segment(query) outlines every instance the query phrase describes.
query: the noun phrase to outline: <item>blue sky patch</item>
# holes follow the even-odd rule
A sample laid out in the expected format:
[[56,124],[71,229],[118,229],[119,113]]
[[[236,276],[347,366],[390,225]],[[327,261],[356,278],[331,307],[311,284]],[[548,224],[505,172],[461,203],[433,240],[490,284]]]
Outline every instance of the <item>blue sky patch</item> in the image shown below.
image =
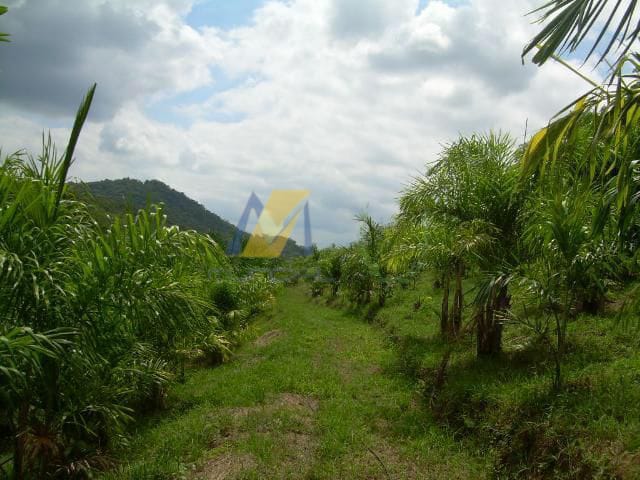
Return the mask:
[[250,23],[254,11],[264,4],[266,0],[199,0],[193,7],[185,20],[189,25],[195,28],[210,26],[227,30]]
[[211,67],[211,73],[214,79],[212,84],[189,91],[176,94],[148,104],[145,108],[145,113],[155,120],[164,123],[168,123],[187,128],[191,126],[196,119],[182,112],[181,107],[203,104],[208,101],[212,104],[211,111],[206,111],[200,119],[222,123],[229,123],[238,122],[245,118],[245,115],[238,112],[230,112],[224,109],[223,105],[218,102],[210,100],[218,94],[239,87],[256,76],[250,75],[245,75],[238,77],[231,77],[218,67]]
[[[421,11],[425,9],[430,0],[419,0],[419,3],[417,8],[416,15],[420,13]],[[449,4],[455,7],[456,6],[467,3],[470,1],[468,0],[445,0],[445,3]]]

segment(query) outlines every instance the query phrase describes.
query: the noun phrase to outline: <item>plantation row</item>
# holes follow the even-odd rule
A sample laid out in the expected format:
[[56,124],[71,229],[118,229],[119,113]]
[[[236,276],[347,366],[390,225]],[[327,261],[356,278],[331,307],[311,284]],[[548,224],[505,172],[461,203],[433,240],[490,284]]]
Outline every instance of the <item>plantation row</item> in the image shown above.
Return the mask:
[[[415,300],[414,311],[436,311],[440,344],[433,343],[440,356],[436,368],[420,373],[425,393],[434,412],[446,383],[454,381],[449,372],[453,356],[464,356],[471,347],[476,358],[504,360],[504,337],[516,331],[520,350],[543,354],[554,367],[541,369],[553,395],[560,396],[571,387],[564,373],[567,357],[578,350],[570,332],[587,314],[600,315],[608,309],[637,323],[640,306],[634,284],[639,276],[640,210],[640,55],[628,53],[640,30],[633,27],[635,0],[625,11],[609,13],[604,2],[550,1],[542,10],[547,24],[523,51],[538,49],[533,62],[542,64],[566,47],[574,50],[585,40],[599,15],[611,15],[592,47],[607,39],[601,63],[619,39],[620,56],[611,66],[607,83],[593,87],[523,145],[500,133],[463,136],[445,146],[439,157],[401,193],[398,214],[388,226],[360,214],[361,238],[350,246],[316,250],[312,258],[294,262],[290,282],[308,278],[313,296],[341,297],[346,303],[366,308],[372,318],[403,291],[411,290],[419,278],[432,277],[433,288]],[[37,158],[19,152],[5,158],[0,169],[0,473],[17,478],[87,478],[92,470],[108,467],[108,451],[127,442],[127,425],[143,413],[163,405],[170,383],[183,379],[188,364],[219,364],[228,357],[250,318],[273,303],[279,282],[227,256],[209,236],[168,226],[161,205],[116,217],[105,227],[92,218],[90,206],[74,198],[65,184],[73,155],[93,97],[95,85],[82,103],[66,149],[60,156],[49,139]],[[527,470],[534,477],[558,473],[552,459],[561,459],[578,440],[557,435],[540,463],[526,456],[509,475]],[[488,401],[484,398],[462,415],[454,407],[450,416],[471,431]],[[501,422],[487,423],[491,441],[510,442],[512,433],[497,435]],[[566,471],[576,479],[597,474],[574,465],[572,456]],[[620,414],[608,425],[598,425],[604,432],[625,429]],[[541,403],[545,415],[556,407],[553,398]],[[622,291],[625,295],[622,304],[606,305]],[[616,408],[625,402],[606,390]],[[471,363],[457,367],[458,375],[475,367]],[[624,385],[631,385],[637,397],[637,378]],[[530,430],[521,430],[526,445]],[[592,418],[581,417],[594,430]],[[595,392],[590,383],[582,392]],[[614,19],[617,29],[607,32]]]
[[249,318],[273,302],[275,283],[262,274],[238,275],[218,245],[207,236],[167,226],[162,207],[153,206],[134,215],[129,214],[114,218],[111,225],[103,230],[89,214],[88,206],[67,195],[66,177],[75,144],[93,94],[92,90],[81,108],[66,154],[59,156],[49,140],[37,158],[18,153],[7,157],[0,168],[0,447],[2,471],[13,470],[13,478],[84,477],[91,468],[104,465],[104,451],[126,441],[125,427],[136,415],[162,405],[170,380],[180,379],[186,363],[216,364],[224,361]]
[[[639,71],[635,58],[623,58],[615,74],[625,78],[590,91],[524,145],[501,133],[466,135],[445,146],[437,159],[400,194],[398,215],[386,226],[366,215],[357,216],[361,226],[360,240],[349,246],[324,249],[305,268],[312,296],[328,296],[330,303],[363,310],[368,319],[384,327],[397,350],[400,371],[414,378],[430,413],[442,426],[477,443],[491,461],[497,478],[639,478],[637,446],[640,390],[637,377],[640,318],[638,279],[640,272],[640,132],[638,103]],[[417,317],[426,325],[421,327],[411,321]],[[438,335],[429,327],[437,324]],[[424,279],[433,283],[425,288]]]
[[[530,327],[532,336],[554,336],[553,356],[558,364],[554,381],[558,388],[561,384],[560,360],[563,353],[567,323],[581,312],[602,313],[609,292],[632,281],[639,274],[638,245],[640,238],[640,215],[637,204],[640,188],[636,180],[620,192],[616,186],[620,181],[618,171],[634,161],[638,154],[638,129],[629,132],[629,144],[623,155],[605,159],[605,146],[599,148],[594,160],[603,162],[592,176],[588,151],[594,118],[588,115],[576,130],[575,136],[553,163],[546,166],[545,171],[529,171],[521,161],[524,149],[507,136],[494,134],[463,137],[446,147],[437,161],[403,193],[400,199],[400,213],[391,225],[380,225],[366,215],[359,217],[362,227],[360,241],[347,248],[321,250],[311,289],[316,295],[328,288],[334,297],[341,292],[349,300],[358,304],[373,302],[382,307],[394,288],[407,286],[418,273],[425,270],[433,272],[443,293],[439,313],[441,334],[454,339],[472,328],[476,333],[477,355],[492,355],[500,352],[503,324],[516,323]],[[470,298],[465,297],[464,279],[473,279],[474,287]]]
[[[568,322],[581,312],[602,313],[610,291],[629,284],[640,274],[638,250],[640,243],[640,95],[640,53],[627,54],[639,35],[640,29],[630,30],[636,2],[630,2],[623,15],[619,15],[620,1],[611,12],[602,13],[605,2],[589,2],[551,2],[540,8],[547,24],[525,48],[522,56],[537,48],[533,61],[541,65],[551,58],[592,84],[593,88],[564,109],[523,145],[503,133],[465,135],[445,146],[437,159],[429,159],[427,171],[418,177],[400,194],[399,213],[390,225],[380,225],[366,214],[356,217],[362,226],[360,241],[347,248],[333,248],[322,252],[312,290],[318,295],[327,286],[335,297],[341,290],[350,301],[365,305],[374,299],[381,308],[396,284],[406,286],[411,277],[426,269],[434,272],[443,294],[439,311],[441,334],[453,339],[470,330],[476,331],[478,356],[499,354],[504,323],[519,323],[530,327],[534,335],[546,338],[554,334],[555,388],[561,388],[561,361]],[[609,78],[601,85],[584,76],[555,54],[575,50],[582,41],[593,44],[586,61],[607,35],[611,37],[597,64],[609,63]],[[601,15],[608,19],[595,41],[586,36]],[[475,279],[472,298],[466,298],[463,284],[466,277]],[[613,65],[606,58],[617,39],[619,56]],[[470,311],[468,323],[463,322],[464,310]],[[609,30],[616,21],[619,29]]]
[[[612,13],[594,47],[608,34],[613,37],[600,62],[618,38],[622,52],[603,85],[590,81],[594,88],[573,102],[523,145],[503,133],[465,135],[450,143],[399,196],[399,213],[389,225],[379,224],[368,215],[360,215],[361,239],[349,246],[321,250],[306,268],[312,296],[328,295],[331,302],[364,307],[367,317],[387,328],[405,372],[415,377],[435,418],[458,433],[472,433],[485,452],[496,452],[494,469],[497,476],[537,478],[637,478],[638,383],[628,369],[636,368],[640,307],[637,282],[640,271],[640,108],[640,55],[628,53],[640,30],[627,31],[637,2],[630,2],[622,19]],[[583,76],[554,54],[575,48],[584,40],[605,2],[551,2],[542,8],[549,23],[524,51],[538,47],[535,63],[552,59]],[[427,323],[438,322],[439,338],[433,338],[428,328],[409,327],[389,314],[412,318],[401,303],[385,307],[396,295],[402,298],[425,278],[432,278],[433,285],[418,291],[412,307]],[[614,19],[620,22],[616,32],[606,30]]]

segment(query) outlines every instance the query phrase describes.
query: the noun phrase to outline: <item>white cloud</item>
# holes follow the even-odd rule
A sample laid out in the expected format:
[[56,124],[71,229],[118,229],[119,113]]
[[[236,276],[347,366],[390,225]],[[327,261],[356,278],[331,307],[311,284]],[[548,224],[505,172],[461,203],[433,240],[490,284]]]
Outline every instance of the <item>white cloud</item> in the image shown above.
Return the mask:
[[62,116],[71,108],[79,94],[95,81],[101,86],[92,112],[95,119],[107,120],[126,102],[142,101],[146,97],[170,92],[187,91],[212,82],[209,65],[219,59],[215,53],[221,49],[215,36],[200,33],[185,24],[179,13],[187,11],[185,2],[136,2],[96,0],[49,0],[45,3],[32,1],[9,2],[10,11],[2,27],[11,33],[12,42],[0,50],[0,64],[3,68],[0,102],[36,112]]
[[[122,177],[157,178],[181,190],[233,222],[238,218],[252,189],[265,199],[274,188],[310,188],[314,235],[322,244],[347,242],[355,238],[354,214],[366,207],[380,220],[388,220],[395,210],[395,199],[405,183],[437,155],[440,145],[463,133],[501,128],[521,138],[527,118],[531,132],[585,88],[585,84],[563,67],[550,63],[541,69],[520,65],[520,50],[536,29],[524,15],[534,3],[475,0],[456,6],[433,0],[418,15],[417,0],[378,0],[367,2],[352,0],[292,0],[286,3],[272,1],[256,12],[250,25],[229,31],[207,28],[196,31],[183,22],[190,5],[186,2],[147,2],[144,16],[133,22],[140,47],[134,50],[112,42],[108,49],[92,44],[76,61],[63,57],[85,86],[92,72],[102,76],[97,95],[113,98],[102,116],[84,132],[72,174],[87,180]],[[214,66],[238,82],[208,100],[179,107],[194,122],[187,128],[150,119],[143,106],[152,99],[216,82],[209,70]],[[0,118],[0,136],[14,146],[47,125],[18,114],[14,107],[10,117]],[[210,120],[218,113],[239,114],[235,122],[223,123]],[[74,103],[65,102],[66,111],[73,112],[83,90],[74,82]],[[113,12],[125,12],[131,2],[119,2],[112,5]],[[88,8],[94,15],[102,1]],[[131,18],[122,18],[123,24],[131,25]],[[31,102],[31,111],[38,109],[37,102]],[[63,139],[64,128],[55,132]]]

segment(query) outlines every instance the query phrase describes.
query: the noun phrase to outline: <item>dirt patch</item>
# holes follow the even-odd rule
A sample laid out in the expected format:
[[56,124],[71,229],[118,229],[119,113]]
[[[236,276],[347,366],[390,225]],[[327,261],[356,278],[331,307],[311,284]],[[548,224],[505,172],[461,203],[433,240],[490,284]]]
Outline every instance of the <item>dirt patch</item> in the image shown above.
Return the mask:
[[341,379],[344,384],[349,384],[353,383],[355,377],[383,375],[383,369],[377,365],[365,365],[348,360],[343,360],[336,364],[335,369],[339,374]]
[[[288,392],[268,397],[264,403],[252,406],[228,408],[218,411],[216,416],[222,416],[224,424],[209,442],[209,447],[213,450],[240,448],[252,435],[266,436],[279,445],[282,456],[282,468],[288,471],[297,472],[308,471],[317,450],[317,442],[314,436],[315,416],[320,404],[314,397]],[[223,453],[205,462],[192,476],[192,480],[231,479],[241,475],[244,470],[251,469],[259,470],[261,466],[255,457],[246,454],[230,453]]]
[[192,478],[200,480],[219,480],[232,479],[245,470],[255,468],[257,463],[253,455],[232,453],[222,453],[217,457],[207,461],[195,474]]
[[267,332],[254,341],[255,346],[263,347],[268,345],[272,343],[272,342],[283,334],[281,330],[275,330]]
[[624,452],[614,461],[615,473],[619,478],[626,479],[639,478],[640,474],[640,453],[633,454],[629,452]]
[[318,400],[312,397],[293,393],[285,392],[271,399],[266,403],[253,406],[243,407],[236,407],[225,409],[224,412],[234,419],[240,419],[259,413],[264,416],[272,415],[275,411],[283,409],[296,410],[308,410],[307,414],[316,412],[318,408],[319,404]]
[[307,463],[308,460],[312,458],[316,449],[316,441],[310,434],[289,432],[284,436],[286,445],[288,450],[288,456],[293,460],[302,463]]
[[357,478],[371,480],[387,480],[390,478],[402,478],[408,480],[430,478],[430,476],[424,476],[428,470],[417,465],[415,461],[402,455],[396,448],[385,442],[380,442],[373,446],[368,448],[367,451],[351,459],[350,469]]
[[331,349],[331,351],[336,352],[344,352],[346,349],[345,340],[339,337],[335,337],[330,339],[328,343]]
[[318,400],[310,396],[286,392],[270,398],[264,403],[252,406],[227,408],[215,414],[227,419],[226,423],[210,441],[209,446],[213,449],[224,445],[229,446],[236,445],[246,439],[250,432],[272,433],[281,428],[284,413],[284,421],[291,423],[285,433],[300,434],[310,434],[314,428],[315,414],[319,406]]
[[314,397],[291,393],[283,393],[276,398],[272,405],[282,408],[307,408],[313,412],[317,411],[319,403]]

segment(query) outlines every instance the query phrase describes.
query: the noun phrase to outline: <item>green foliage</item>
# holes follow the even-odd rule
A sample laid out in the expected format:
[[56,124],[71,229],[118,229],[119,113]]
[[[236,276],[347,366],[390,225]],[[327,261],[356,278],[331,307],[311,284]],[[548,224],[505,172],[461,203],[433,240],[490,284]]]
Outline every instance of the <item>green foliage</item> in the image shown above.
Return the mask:
[[239,301],[237,287],[237,283],[227,280],[223,280],[213,285],[211,294],[213,303],[218,310],[222,313],[225,314],[237,309]]
[[223,334],[213,332],[204,338],[204,339],[198,346],[199,351],[206,360],[208,364],[213,365],[220,364],[228,360],[232,356],[231,343]]
[[[71,188],[78,198],[84,201],[90,206],[92,215],[103,225],[108,225],[113,217],[128,213],[133,213],[146,208],[153,203],[162,204],[170,225],[175,225],[187,230],[194,230],[202,234],[209,234],[223,249],[230,244],[236,232],[236,227],[216,214],[209,211],[204,206],[160,181],[156,180],[147,180],[143,182],[135,179],[125,178],[116,180],[105,180],[80,184],[72,184]],[[283,253],[283,257],[298,256],[303,255],[303,249],[290,239],[285,246]]]
[[[13,451],[12,467],[15,478],[86,477],[91,469],[102,466],[102,452],[125,441],[127,426],[139,412],[163,406],[168,386],[178,372],[183,379],[185,362],[204,355],[212,365],[227,359],[238,330],[245,327],[250,316],[269,306],[274,300],[276,283],[259,274],[239,279],[224,253],[211,237],[169,225],[162,207],[153,205],[139,211],[116,216],[105,226],[92,219],[88,206],[70,196],[66,178],[83,122],[86,118],[96,85],[92,86],[79,110],[69,143],[63,155],[58,155],[50,139],[44,139],[42,153],[36,158],[23,154],[11,155],[0,165],[0,383],[0,413],[3,419],[1,444],[11,439]],[[230,285],[226,296],[209,292],[220,278]],[[224,314],[224,323],[215,317]]]
[[[495,291],[495,279],[504,275],[504,270],[512,268],[518,256],[519,216],[524,197],[519,189],[513,142],[507,135],[491,134],[483,136],[462,137],[445,147],[438,161],[406,189],[400,200],[400,214],[395,225],[394,244],[389,260],[391,268],[401,271],[414,262],[422,262],[436,271],[444,289],[440,317],[442,333],[457,335],[461,327],[464,304],[462,281],[469,267],[479,267],[486,273],[488,288],[481,288],[475,300],[476,320],[478,326],[479,352],[496,353],[500,348],[499,336],[501,327],[493,312],[494,306],[501,310],[507,294],[505,288]],[[449,310],[449,290],[454,282],[454,302]],[[485,348],[483,344],[487,338],[491,345]]]
[[[522,162],[522,180],[535,191],[528,209],[526,239],[531,256],[523,275],[526,292],[537,301],[543,320],[553,318],[555,325],[555,387],[561,384],[560,361],[564,353],[569,320],[574,313],[582,311],[601,312],[612,285],[617,281],[637,274],[638,204],[640,185],[637,162],[638,146],[638,98],[640,59],[637,52],[628,53],[633,47],[640,31],[636,25],[637,1],[620,2],[568,0],[550,2],[539,9],[546,10],[541,20],[549,22],[525,48],[523,55],[537,46],[540,50],[534,57],[534,62],[541,64],[549,58],[553,58],[593,85],[592,89],[574,101],[553,118],[547,126],[535,134],[524,150]],[[582,42],[591,42],[587,60],[603,41],[607,42],[598,62],[605,61],[617,41],[620,55],[610,66],[610,77],[601,85],[593,82],[556,56],[555,52],[575,51]],[[601,32],[593,38],[588,35],[596,25]],[[547,328],[544,321],[533,324]]]
[[318,282],[330,285],[332,296],[336,296],[338,288],[342,288],[348,300],[360,306],[370,302],[374,294],[377,298],[377,306],[382,306],[391,293],[394,279],[388,267],[387,257],[390,246],[390,231],[382,225],[374,221],[369,215],[361,214],[355,218],[361,223],[360,241],[345,249],[334,249],[323,252],[319,265],[320,269]]
[[[635,194],[637,186],[638,168],[636,160],[638,148],[638,124],[639,114],[638,103],[640,83],[638,79],[639,57],[635,54],[631,57],[625,57],[616,66],[611,77],[601,86],[596,86],[556,115],[545,128],[536,133],[527,146],[523,158],[523,176],[527,177],[534,173],[542,175],[553,169],[555,164],[562,161],[561,157],[571,153],[577,144],[584,142],[585,136],[589,139],[588,146],[580,156],[582,167],[594,184],[605,183],[611,192],[611,205],[616,213],[625,213],[637,204]],[[620,223],[620,231],[624,234],[626,223]]]
[[[8,41],[9,34],[0,32],[0,42],[8,42],[9,40]],[[1,16],[7,13],[8,9],[7,7],[0,5],[0,16]]]
[[279,289],[279,282],[270,278],[263,273],[256,272],[240,280],[238,288],[240,301],[239,302],[240,307],[245,310],[250,315],[260,312],[269,308],[274,305],[277,293]]
[[370,262],[365,249],[361,246],[351,246],[343,256],[342,274],[341,278],[349,300],[357,304],[365,304],[370,302],[375,284],[375,266]]
[[[612,2],[608,0],[551,0],[531,13],[543,13],[538,22],[542,23],[547,22],[540,32],[525,46],[522,55],[523,57],[536,48],[540,49],[533,57],[533,63],[541,65],[556,53],[574,52],[585,40],[592,43],[591,47],[586,55],[585,60],[595,53],[601,42],[608,42],[600,54],[598,63],[603,62],[614,47],[618,43],[616,50],[621,50],[619,59],[629,50],[640,32],[636,17],[638,2],[634,0]],[[601,29],[597,35],[592,34],[593,27]]]
[[71,330],[60,329],[38,334],[28,327],[14,327],[0,335],[0,385],[4,385],[2,400],[6,407],[9,403],[16,404],[19,398],[29,387],[30,376],[43,376],[43,362],[46,358],[55,359],[63,355],[66,346],[70,344],[70,340],[75,332]]
[[319,268],[323,279],[330,285],[332,298],[337,295],[341,280],[343,268],[342,266],[344,251],[338,248],[333,249],[329,249],[322,251],[320,260],[319,261]]
[[[543,175],[566,155],[571,155],[576,144],[584,139],[585,125],[590,127],[588,134],[588,146],[578,158],[592,183],[609,192],[603,201],[602,219],[610,211],[619,216],[618,231],[621,237],[627,236],[629,227],[637,216],[638,167],[637,163],[638,139],[637,127],[640,113],[638,102],[640,82],[638,77],[640,58],[634,49],[640,30],[636,20],[638,3],[634,0],[623,2],[572,0],[555,0],[544,5],[538,10],[547,10],[541,20],[549,22],[525,48],[524,54],[536,47],[540,48],[533,61],[541,64],[549,58],[554,59],[593,85],[592,89],[572,102],[555,116],[546,127],[535,134],[525,149],[523,157],[523,177],[528,178],[533,174]],[[598,62],[607,61],[610,76],[600,85],[586,77],[561,59],[555,56],[554,52],[574,51],[579,45],[594,40],[586,58],[590,57],[602,41],[608,42]],[[621,54],[613,63],[605,59],[616,43]],[[590,37],[589,32],[595,25],[601,29],[597,37]]]

